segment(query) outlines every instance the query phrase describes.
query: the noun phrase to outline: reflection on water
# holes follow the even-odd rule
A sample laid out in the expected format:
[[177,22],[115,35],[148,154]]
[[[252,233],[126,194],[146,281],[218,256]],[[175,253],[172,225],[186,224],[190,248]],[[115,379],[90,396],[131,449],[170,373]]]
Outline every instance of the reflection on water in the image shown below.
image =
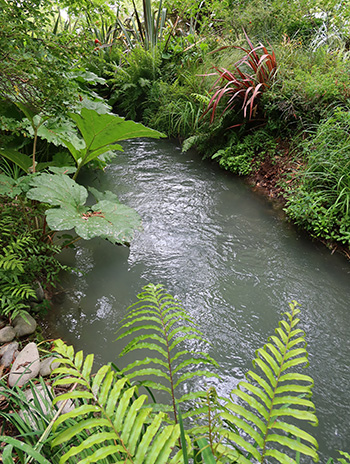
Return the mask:
[[99,362],[115,361],[122,364],[117,358],[121,345],[115,342],[115,333],[127,307],[134,302],[143,285],[150,282],[163,284],[167,290],[179,299],[211,343],[210,353],[222,367],[223,382],[215,384],[219,391],[227,395],[250,367],[256,349],[264,344],[293,298],[302,305],[301,326],[307,334],[310,365],[308,372],[315,380],[314,399],[321,426],[312,430],[319,442],[323,461],[337,449],[350,450],[350,379],[349,366],[350,288],[349,284],[350,266],[341,255],[332,255],[325,249],[301,236],[263,199],[257,196],[240,180],[202,161],[194,154],[182,154],[178,146],[168,141],[137,141],[125,144],[125,150],[104,173],[89,173],[86,181],[102,190],[112,190],[124,202],[139,211],[143,222],[143,231],[137,234],[130,249],[114,246],[106,241],[96,240],[79,244],[76,249],[67,251],[61,259],[82,271],[66,278],[64,301],[55,307],[49,318],[52,331],[77,347],[95,353]]

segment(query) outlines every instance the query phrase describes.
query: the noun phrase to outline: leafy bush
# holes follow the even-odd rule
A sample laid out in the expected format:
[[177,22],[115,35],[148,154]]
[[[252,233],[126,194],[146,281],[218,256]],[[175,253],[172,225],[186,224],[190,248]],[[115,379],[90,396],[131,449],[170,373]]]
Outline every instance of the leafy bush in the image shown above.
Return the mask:
[[27,311],[29,307],[29,300],[36,297],[33,283],[38,282],[45,288],[56,285],[60,271],[70,269],[58,261],[56,257],[60,250],[59,246],[52,244],[50,240],[44,239],[38,231],[38,213],[35,207],[19,199],[15,199],[11,202],[4,202],[4,198],[0,197],[2,204],[2,212],[0,220],[0,286],[1,290],[0,313],[10,318],[14,318],[20,311]]
[[258,111],[258,101],[265,90],[269,88],[277,69],[276,57],[274,52],[269,53],[267,49],[262,43],[258,46],[254,47],[246,33],[245,35],[249,48],[237,47],[245,53],[245,56],[232,65],[234,69],[232,72],[226,69],[221,69],[214,66],[215,72],[207,76],[214,75],[218,77],[211,91],[213,94],[204,114],[211,113],[211,123],[214,120],[217,108],[224,97],[225,105],[222,114],[236,106],[241,104],[244,118],[249,118],[249,120],[255,117]]
[[109,102],[114,108],[117,114],[121,114],[130,119],[137,120],[142,120],[142,113],[147,103],[147,97],[154,83],[160,76],[159,72],[160,60],[159,50],[155,48],[150,51],[145,50],[141,47],[135,47],[124,60],[122,64],[117,67],[115,71],[115,76],[111,79],[112,89],[111,97]]
[[331,54],[327,53],[324,49],[320,49],[315,52],[310,52],[303,49],[301,45],[294,41],[286,41],[277,51],[280,66],[278,73],[278,80],[265,92],[262,102],[267,119],[276,123],[280,131],[291,134],[296,130],[305,130],[318,123],[324,118],[337,106],[343,106],[348,104],[350,96],[349,89],[350,84],[349,63],[344,57],[341,51]]
[[212,157],[212,159],[218,159],[219,165],[225,169],[240,175],[249,175],[254,169],[258,167],[260,163],[268,153],[272,157],[275,153],[276,147],[276,143],[273,137],[263,130],[258,130],[252,134],[247,135],[240,140],[237,135],[232,136],[229,146],[227,148],[218,150]]

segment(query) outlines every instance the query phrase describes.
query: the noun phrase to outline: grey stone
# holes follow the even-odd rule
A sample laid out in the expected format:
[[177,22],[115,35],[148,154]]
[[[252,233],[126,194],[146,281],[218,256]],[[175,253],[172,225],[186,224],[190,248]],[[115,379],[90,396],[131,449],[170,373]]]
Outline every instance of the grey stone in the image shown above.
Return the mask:
[[[52,399],[55,397],[52,387],[48,385],[45,389],[40,385],[35,387],[36,398],[40,405],[42,411],[45,416],[50,420],[53,418],[56,412],[60,407],[63,401],[58,401],[55,408],[52,404]],[[34,405],[32,407],[30,406],[24,410],[22,409],[19,413],[23,420],[30,424],[34,431],[36,427],[36,423],[34,411],[37,409],[34,402],[34,396],[31,388],[25,391],[26,400]],[[61,414],[64,414],[74,409],[74,405],[72,401],[68,400],[62,409]]]
[[35,320],[31,315],[27,314],[24,316],[19,315],[13,320],[13,324],[15,332],[18,337],[23,337],[21,336],[29,335],[35,332],[37,325],[36,321]]
[[0,365],[2,365],[5,367],[9,367],[12,363],[16,357],[18,353],[18,342],[14,341],[14,342],[8,344],[1,347],[0,350]]
[[45,294],[41,284],[39,283],[41,282],[37,282],[37,288],[35,290],[37,301],[38,302],[40,303],[44,301],[45,297]]
[[10,342],[15,338],[16,334],[16,333],[13,327],[9,325],[7,326],[6,326],[0,330],[0,343],[6,343]]
[[60,414],[65,414],[71,411],[75,408],[74,404],[72,400],[68,399],[66,402],[66,400],[60,401],[57,402],[56,405],[58,409],[65,403],[62,409]]
[[9,375],[9,386],[12,387],[16,384],[18,386],[22,386],[26,383],[31,379],[36,377],[39,373],[40,367],[40,362],[38,350],[36,344],[32,342],[27,345],[18,355],[14,362]]
[[40,365],[40,375],[44,377],[50,375],[52,371],[60,365],[60,362],[56,357],[52,356],[41,360]]

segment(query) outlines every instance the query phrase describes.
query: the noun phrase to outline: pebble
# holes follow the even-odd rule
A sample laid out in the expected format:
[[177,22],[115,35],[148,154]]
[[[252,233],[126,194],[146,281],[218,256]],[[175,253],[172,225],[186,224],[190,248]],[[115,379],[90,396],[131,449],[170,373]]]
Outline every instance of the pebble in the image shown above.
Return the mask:
[[18,353],[18,342],[13,342],[5,345],[0,348],[0,365],[4,366],[5,367],[9,367],[12,363],[16,357]]
[[14,385],[21,386],[25,385],[29,380],[35,378],[39,374],[40,366],[40,362],[38,350],[36,344],[33,342],[31,342],[20,352],[16,358],[10,371],[9,378],[8,382],[10,387],[13,387]]
[[13,321],[13,325],[16,336],[21,337],[27,335],[29,335],[35,332],[37,325],[36,321],[35,320],[32,316],[27,313],[25,316],[18,315]]
[[40,370],[39,374],[44,377],[50,375],[52,371],[60,365],[60,361],[56,357],[52,356],[49,357],[41,360],[40,365]]
[[16,334],[16,333],[13,327],[9,325],[6,326],[0,330],[0,343],[6,343],[10,342],[15,338]]

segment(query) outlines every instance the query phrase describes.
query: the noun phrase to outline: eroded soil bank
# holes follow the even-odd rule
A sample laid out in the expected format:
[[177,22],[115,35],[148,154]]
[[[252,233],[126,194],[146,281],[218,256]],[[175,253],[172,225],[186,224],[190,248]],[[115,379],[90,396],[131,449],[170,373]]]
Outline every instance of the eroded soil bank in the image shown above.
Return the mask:
[[[283,153],[277,158],[266,157],[257,170],[246,178],[247,182],[255,191],[271,200],[277,208],[283,209],[287,199],[286,189],[296,181],[297,174],[302,165],[301,161],[291,154],[288,146],[283,146],[280,152]],[[319,238],[313,236],[312,238],[322,243],[330,250],[332,254],[337,251],[346,256],[350,261],[350,248],[336,242]]]

